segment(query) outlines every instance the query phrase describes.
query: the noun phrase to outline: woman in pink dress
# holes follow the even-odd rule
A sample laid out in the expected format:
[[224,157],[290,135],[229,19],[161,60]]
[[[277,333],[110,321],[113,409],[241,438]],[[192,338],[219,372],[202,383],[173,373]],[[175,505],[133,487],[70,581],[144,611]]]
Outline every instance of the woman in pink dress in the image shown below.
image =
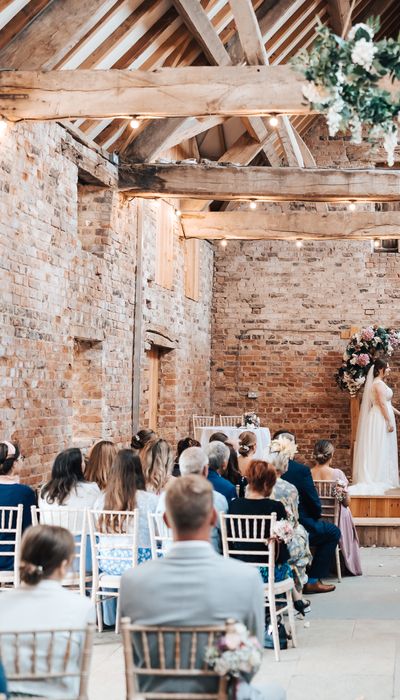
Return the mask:
[[328,440],[319,440],[314,447],[314,453],[315,465],[312,469],[313,480],[333,481],[337,481],[336,492],[341,499],[340,504],[339,526],[341,533],[340,548],[346,568],[352,575],[362,575],[359,541],[349,506],[350,500],[347,492],[348,484],[347,478],[343,471],[331,466],[333,460],[334,450],[333,444]]

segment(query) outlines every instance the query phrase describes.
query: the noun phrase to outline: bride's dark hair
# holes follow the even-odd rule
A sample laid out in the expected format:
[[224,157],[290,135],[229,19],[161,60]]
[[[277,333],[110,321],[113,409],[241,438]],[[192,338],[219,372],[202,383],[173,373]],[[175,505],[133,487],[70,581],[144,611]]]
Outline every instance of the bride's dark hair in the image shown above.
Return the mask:
[[374,377],[378,377],[381,370],[387,368],[387,363],[388,362],[381,358],[378,358],[374,363],[373,367],[374,367],[373,373]]

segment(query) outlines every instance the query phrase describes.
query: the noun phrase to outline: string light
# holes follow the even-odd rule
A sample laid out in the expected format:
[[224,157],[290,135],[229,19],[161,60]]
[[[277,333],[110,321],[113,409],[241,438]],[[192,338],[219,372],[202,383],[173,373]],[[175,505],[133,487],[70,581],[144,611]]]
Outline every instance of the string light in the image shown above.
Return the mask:
[[303,247],[303,241],[301,239],[297,239],[295,244],[298,249],[299,247],[299,249]]
[[5,132],[7,128],[7,122],[4,118],[0,117],[0,136],[2,136]]
[[251,208],[249,209],[255,210],[257,207],[257,203],[255,201],[251,201],[249,207]]
[[376,238],[375,238],[373,242],[373,245],[375,249],[379,248],[380,246],[380,240]]
[[356,203],[354,202],[350,202],[350,204],[348,206],[349,211],[355,211],[356,209]]
[[275,116],[274,116],[269,119],[269,123],[271,127],[277,127],[279,123],[278,118]]
[[222,248],[226,248],[228,243],[229,242],[225,239],[223,239],[220,241],[220,245]]
[[140,121],[135,117],[130,120],[130,127],[133,129],[137,129],[140,125]]

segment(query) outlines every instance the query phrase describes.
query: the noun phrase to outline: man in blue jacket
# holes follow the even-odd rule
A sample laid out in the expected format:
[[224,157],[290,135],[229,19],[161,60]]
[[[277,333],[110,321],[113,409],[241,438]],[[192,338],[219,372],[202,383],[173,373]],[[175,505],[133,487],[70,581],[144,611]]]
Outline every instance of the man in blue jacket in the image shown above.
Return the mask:
[[[333,524],[321,519],[321,503],[313,481],[310,468],[294,460],[290,460],[287,472],[283,474],[282,478],[295,486],[299,494],[299,520],[308,532],[310,547],[316,548],[309,572],[309,579],[304,588],[304,593],[323,593],[335,590],[335,586],[322,583],[321,578],[329,576],[331,563],[334,557],[335,550],[340,538],[340,530]],[[294,434],[283,429],[274,434],[273,439],[281,435],[296,442]]]

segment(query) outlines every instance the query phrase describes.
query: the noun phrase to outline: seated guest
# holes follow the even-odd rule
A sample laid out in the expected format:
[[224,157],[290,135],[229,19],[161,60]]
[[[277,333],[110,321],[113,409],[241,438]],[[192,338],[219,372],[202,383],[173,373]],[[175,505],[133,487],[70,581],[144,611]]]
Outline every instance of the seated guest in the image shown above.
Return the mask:
[[131,444],[131,448],[137,452],[140,457],[140,453],[146,446],[150,442],[156,441],[158,438],[157,434],[151,429],[141,429],[132,437]]
[[174,468],[173,466],[172,476],[177,477],[181,475],[179,465],[179,458],[183,451],[189,448],[194,447],[201,447],[200,442],[191,437],[187,437],[178,441],[177,446],[177,451],[175,459]]
[[244,431],[239,435],[238,458],[238,464],[241,475],[245,478],[247,477],[247,470],[250,464],[254,460],[257,447],[257,438],[253,431]]
[[[289,458],[288,469],[281,477],[295,486],[299,495],[299,520],[309,534],[309,544],[315,551],[309,573],[309,580],[304,589],[305,593],[322,593],[334,591],[336,586],[322,583],[321,579],[329,575],[331,563],[335,554],[335,550],[340,538],[340,530],[334,524],[321,520],[321,503],[312,478],[311,471],[308,467]],[[281,435],[296,442],[294,434],[282,429],[274,434],[273,441]]]
[[209,442],[220,441],[227,445],[230,451],[230,454],[228,462],[226,466],[220,473],[222,477],[233,484],[239,491],[239,495],[243,496],[246,483],[239,470],[237,453],[236,450],[236,441],[232,441],[224,432],[216,432],[211,435]]
[[3,695],[6,699],[8,695],[7,684],[3,666],[0,660],[0,699],[2,695]]
[[[52,629],[84,628],[87,623],[95,620],[94,607],[89,599],[63,588],[61,583],[67,574],[74,555],[74,540],[71,534],[63,528],[44,525],[28,528],[22,539],[21,554],[21,587],[5,591],[0,597],[0,631],[36,631]],[[69,698],[78,696],[79,678],[56,679],[9,681],[9,691],[17,696],[49,698]],[[60,633],[54,640],[54,669],[59,668],[66,653],[70,655],[69,668],[78,674],[81,662],[82,640],[77,634],[68,649],[65,637]],[[49,636],[42,637],[38,634],[36,646],[36,662],[38,670],[45,675],[48,671]],[[23,672],[30,672],[32,661],[30,646],[31,639],[21,637],[18,652],[19,669]],[[2,659],[6,674],[14,656],[14,644],[3,644]]]
[[[156,512],[159,497],[146,489],[140,458],[130,449],[123,449],[118,452],[114,460],[105,492],[99,496],[94,505],[94,510],[131,511],[138,510],[139,519],[138,534],[138,563],[151,559],[150,538],[148,523],[148,513]],[[128,561],[106,561],[102,570],[109,574],[121,575],[129,566]],[[105,515],[104,532],[116,533],[120,532],[119,523],[114,521],[111,515]],[[104,536],[104,544],[115,542],[114,538],[111,540]],[[121,556],[121,550],[116,550],[115,556]]]
[[[76,448],[70,448],[58,454],[53,465],[50,479],[47,483],[41,490],[39,498],[39,508],[45,510],[58,510],[62,509],[83,510],[92,508],[94,503],[100,494],[100,490],[96,482],[92,482],[86,481],[83,472],[83,461],[80,449]],[[45,523],[46,514],[42,514],[41,519]]]
[[339,519],[339,528],[341,533],[340,544],[340,549],[346,568],[350,574],[357,575],[362,575],[359,542],[358,537],[349,506],[350,500],[347,491],[348,481],[346,476],[343,471],[337,468],[332,468],[332,464],[334,452],[334,447],[331,441],[327,440],[319,440],[314,447],[314,458],[316,463],[312,470],[312,476],[314,480],[340,481],[343,482],[342,496],[343,500],[340,502]]
[[162,439],[158,439],[154,441],[149,441],[140,454],[140,458],[141,462],[147,490],[152,492],[158,494],[164,489],[167,482],[171,475],[173,464],[173,455],[171,447],[168,442]]
[[[179,459],[179,466],[181,475],[185,476],[189,474],[197,474],[207,479],[208,473],[208,457],[201,447],[194,446],[183,451]],[[218,513],[222,512],[226,513],[228,509],[228,504],[226,498],[219,492],[213,490],[214,509]],[[216,526],[212,529],[211,538],[211,542],[215,550],[220,553],[222,550],[221,545],[220,526],[218,518]],[[165,513],[165,492],[163,492],[160,497],[156,512]]]
[[296,487],[281,478],[288,468],[289,458],[295,455],[296,447],[295,442],[280,436],[269,445],[266,461],[274,467],[277,473],[277,479],[270,496],[283,504],[286,510],[287,518],[293,529],[293,537],[287,544],[290,556],[288,563],[291,565],[297,590],[301,592],[308,579],[306,568],[311,562],[312,558],[309,546],[309,539],[307,531],[299,522],[298,508],[299,504],[299,496]]
[[89,482],[96,482],[101,492],[104,491],[107,485],[109,475],[113,461],[117,453],[117,448],[112,441],[104,440],[100,440],[94,444],[90,451],[84,473],[85,479]]
[[[242,562],[224,558],[216,554],[210,544],[210,530],[216,523],[217,516],[213,507],[213,495],[211,486],[203,477],[191,474],[172,481],[166,493],[166,523],[173,531],[174,543],[166,557],[148,563],[124,574],[121,583],[121,615],[129,617],[133,623],[144,625],[186,626],[223,625],[229,618],[245,624],[252,635],[256,635],[262,645],[264,634],[264,596],[261,578],[256,570]],[[202,693],[215,691],[215,681],[204,677],[180,678],[175,681],[146,676],[140,683],[140,690],[156,693],[173,692]],[[285,700],[285,691],[275,684],[269,683],[259,690],[242,681],[239,685],[237,698],[241,700]],[[134,641],[134,653],[141,650],[136,650]]]
[[[18,472],[20,463],[20,453],[18,445],[5,441],[0,444],[0,507],[15,507],[22,503],[23,509],[22,529],[24,530],[31,525],[31,506],[36,504],[35,492],[28,486],[19,483],[19,477]],[[0,570],[11,571],[14,569],[14,556],[8,557],[0,556]],[[15,535],[3,532],[0,538],[3,542],[8,540],[13,541]],[[3,552],[12,550],[14,546],[10,545],[2,544],[0,548]]]
[[215,491],[217,491],[225,497],[228,503],[237,496],[236,489],[234,485],[229,481],[221,476],[221,472],[225,470],[229,461],[230,453],[229,447],[220,441],[211,441],[206,448],[206,453],[208,457],[209,465],[208,479],[211,483]]

